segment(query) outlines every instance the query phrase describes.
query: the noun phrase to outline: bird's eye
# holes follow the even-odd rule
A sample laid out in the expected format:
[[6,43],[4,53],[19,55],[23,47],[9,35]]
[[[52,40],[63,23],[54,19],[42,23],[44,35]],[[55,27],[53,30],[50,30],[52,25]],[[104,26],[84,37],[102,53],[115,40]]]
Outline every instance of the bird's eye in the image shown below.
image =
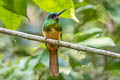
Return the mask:
[[54,18],[55,15],[51,15],[51,18]]
[[56,15],[51,15],[51,19],[52,18],[56,17]]
[[49,18],[53,18],[57,15],[50,15]]

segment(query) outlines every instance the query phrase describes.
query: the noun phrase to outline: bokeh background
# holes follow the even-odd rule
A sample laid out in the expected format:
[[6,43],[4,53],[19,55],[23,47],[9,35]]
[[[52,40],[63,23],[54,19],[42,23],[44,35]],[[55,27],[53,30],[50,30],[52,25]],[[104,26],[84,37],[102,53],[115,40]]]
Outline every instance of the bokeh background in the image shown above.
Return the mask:
[[[19,31],[42,36],[42,31],[41,29],[45,19],[45,17],[48,13],[49,12],[58,12],[62,10],[67,8],[68,9],[62,16],[61,14],[60,22],[63,27],[63,40],[66,41],[91,47],[96,48],[103,49],[115,52],[120,53],[120,0],[0,0],[0,27],[9,28],[7,29],[17,30]],[[57,80],[59,77],[59,80],[120,80],[120,60],[114,58],[101,55],[97,55],[92,53],[88,53],[80,51],[70,49],[62,47],[60,47],[58,52],[59,58],[59,60],[60,74],[58,78],[50,77],[49,72],[49,56],[48,51],[44,43],[29,40],[18,37],[1,34],[0,35],[0,80]]]

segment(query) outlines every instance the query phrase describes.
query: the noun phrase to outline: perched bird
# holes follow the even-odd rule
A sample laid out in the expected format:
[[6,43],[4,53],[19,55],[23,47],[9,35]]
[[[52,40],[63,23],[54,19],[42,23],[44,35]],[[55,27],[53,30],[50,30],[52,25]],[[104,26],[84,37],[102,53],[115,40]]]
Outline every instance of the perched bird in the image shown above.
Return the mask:
[[[54,12],[50,13],[46,16],[45,21],[42,27],[42,32],[44,36],[44,37],[58,40],[61,40],[62,36],[62,27],[59,22],[59,15],[63,13],[65,10],[66,12],[66,9],[58,13]],[[58,76],[59,74],[59,68],[58,57],[57,53],[58,49],[58,45],[47,43],[46,42],[47,49],[48,47],[49,55],[49,67],[50,75],[53,76]]]

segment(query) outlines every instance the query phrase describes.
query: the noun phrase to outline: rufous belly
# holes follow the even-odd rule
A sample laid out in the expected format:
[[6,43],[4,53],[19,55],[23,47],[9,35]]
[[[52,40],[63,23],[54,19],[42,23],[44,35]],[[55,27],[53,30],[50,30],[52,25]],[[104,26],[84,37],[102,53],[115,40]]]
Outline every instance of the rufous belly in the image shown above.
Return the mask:
[[46,32],[48,31],[45,32],[44,30],[43,34],[46,38],[50,38],[58,40],[61,40],[61,31],[58,31],[53,28],[51,28],[51,31]]
[[[43,35],[47,38],[56,39],[57,40],[61,40],[61,31],[58,31],[53,28],[49,31],[43,31]],[[53,51],[57,49],[58,47],[58,45],[55,45],[53,44],[48,43],[46,44],[49,50],[53,50]]]

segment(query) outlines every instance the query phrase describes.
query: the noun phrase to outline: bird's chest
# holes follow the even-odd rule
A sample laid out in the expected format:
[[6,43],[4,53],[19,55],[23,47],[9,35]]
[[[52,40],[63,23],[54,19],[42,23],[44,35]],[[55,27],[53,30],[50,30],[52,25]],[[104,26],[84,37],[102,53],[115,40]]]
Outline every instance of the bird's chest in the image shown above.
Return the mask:
[[61,31],[57,31],[55,28],[51,28],[50,31],[43,31],[43,35],[48,38],[56,39],[57,40],[61,40]]

